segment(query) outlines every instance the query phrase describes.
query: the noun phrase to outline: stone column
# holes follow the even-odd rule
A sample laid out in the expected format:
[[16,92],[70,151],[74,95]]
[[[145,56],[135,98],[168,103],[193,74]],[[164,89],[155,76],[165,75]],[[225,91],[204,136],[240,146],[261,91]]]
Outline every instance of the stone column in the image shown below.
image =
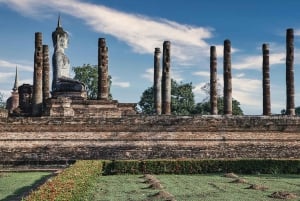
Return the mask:
[[270,70],[269,63],[269,45],[267,44],[263,44],[262,48],[263,56],[263,115],[271,115],[270,90],[270,75],[269,68]]
[[161,54],[160,48],[155,48],[154,57],[154,95],[154,103],[155,113],[158,115],[162,114],[161,113],[161,80],[160,63],[160,52]]
[[43,55],[42,38],[42,34],[43,33],[37,32],[35,34],[35,44],[34,63],[34,73],[33,88],[32,107],[32,115],[35,116],[40,116],[42,112],[43,95],[42,86],[42,81],[43,61]]
[[163,46],[163,63],[162,82],[162,114],[170,115],[171,113],[171,86],[170,65],[170,45],[171,45],[170,41],[164,41]]
[[210,51],[210,101],[211,113],[212,115],[216,115],[218,114],[217,101],[218,97],[217,90],[217,59],[216,46],[211,46]]
[[295,111],[294,92],[294,33],[293,29],[287,29],[286,36],[286,114],[289,115],[295,115]]
[[99,38],[98,43],[98,94],[97,99],[100,100],[108,100],[109,94],[109,89],[108,91],[109,86],[108,79],[108,47],[107,49],[105,38]]
[[50,96],[49,78],[50,67],[49,62],[49,50],[48,45],[43,45],[43,77],[42,81],[43,87],[42,86],[43,94],[43,106],[45,106],[45,102]]
[[224,68],[224,109],[224,114],[227,115],[232,115],[232,84],[231,65],[231,44],[230,40],[225,40],[224,43],[224,64],[223,62]]

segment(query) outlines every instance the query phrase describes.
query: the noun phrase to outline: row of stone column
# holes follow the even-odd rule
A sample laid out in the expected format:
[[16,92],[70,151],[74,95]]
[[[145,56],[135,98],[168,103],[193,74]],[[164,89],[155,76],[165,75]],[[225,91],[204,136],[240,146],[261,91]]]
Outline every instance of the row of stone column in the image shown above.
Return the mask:
[[[286,115],[295,115],[294,88],[294,33],[293,29],[287,29],[286,38]],[[224,89],[224,115],[232,115],[232,86],[231,63],[231,45],[229,40],[225,40],[224,45],[223,60],[224,58],[223,67]],[[262,47],[263,58],[262,67],[262,71],[263,79],[262,83],[263,89],[263,115],[271,115],[270,80],[269,48],[269,44],[263,44]],[[211,45],[210,54],[210,98],[211,114],[215,115],[218,114],[217,103],[217,60],[216,47]]]
[[163,61],[162,75],[161,77],[160,62],[160,52],[161,54],[160,48],[155,48],[154,57],[154,84],[153,88],[154,104],[155,113],[158,115],[163,114],[170,115],[171,113],[171,79],[170,70],[171,66],[170,51],[171,45],[170,41],[164,41],[163,46],[163,57],[162,61]]
[[35,116],[39,116],[42,114],[43,106],[45,106],[45,100],[49,98],[50,97],[49,76],[50,67],[49,62],[49,50],[48,45],[43,45],[42,40],[42,33],[40,32],[36,32],[35,35],[35,42],[34,63],[33,88],[32,105],[32,115]]

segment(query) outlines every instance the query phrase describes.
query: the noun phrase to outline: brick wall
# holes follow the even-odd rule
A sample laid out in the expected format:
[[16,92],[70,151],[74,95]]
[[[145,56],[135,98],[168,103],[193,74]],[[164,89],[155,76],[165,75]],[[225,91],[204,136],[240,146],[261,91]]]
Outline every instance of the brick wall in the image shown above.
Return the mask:
[[34,118],[0,118],[0,160],[2,164],[19,163],[57,163],[64,161],[83,159],[143,159],[166,158],[296,158],[300,159],[300,117],[275,116],[270,117],[258,116],[225,117],[221,116],[130,116],[122,118],[52,118],[48,117]]

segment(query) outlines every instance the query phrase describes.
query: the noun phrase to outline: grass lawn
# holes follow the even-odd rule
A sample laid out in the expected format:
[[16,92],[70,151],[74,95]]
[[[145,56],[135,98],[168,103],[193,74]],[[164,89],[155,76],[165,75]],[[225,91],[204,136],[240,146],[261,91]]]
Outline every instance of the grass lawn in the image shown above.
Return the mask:
[[[288,191],[300,195],[300,175],[280,175],[276,176],[272,175],[249,175],[240,177],[244,183],[231,183],[237,179],[223,177],[222,175],[158,175],[157,177],[168,192],[169,192],[175,196],[176,200],[195,200],[216,201],[233,200],[254,201],[276,200],[268,197],[274,192],[279,191]],[[268,188],[264,190],[259,190],[249,189],[251,184],[254,184]]]
[[0,200],[7,201],[15,200],[20,200],[20,198],[18,199],[17,198],[24,193],[30,190],[30,189],[49,176],[52,173],[46,172],[27,172],[17,173],[11,172],[13,173],[0,173]]
[[97,180],[90,192],[90,196],[84,200],[103,201],[137,201],[148,200],[148,198],[158,192],[158,190],[148,188],[149,184],[143,183],[142,175],[114,175],[110,176],[100,176]]
[[[196,201],[200,200],[215,201],[233,201],[237,200],[250,201],[258,201],[279,200],[268,197],[274,192],[281,191],[291,192],[299,196],[297,198],[292,200],[300,200],[300,175],[250,175],[240,176],[243,181],[248,183],[231,183],[236,179],[227,178],[219,174],[209,174],[207,175],[153,175],[159,180],[162,185],[164,190],[172,194],[177,201]],[[103,200],[110,201],[119,200],[126,201],[133,201],[137,200],[141,201],[146,200],[160,200],[152,196],[159,192],[159,189],[148,188],[149,184],[142,182],[146,180],[140,175],[114,175],[112,176],[100,176],[90,191],[90,197],[85,200],[105,201]],[[268,188],[264,190],[247,189],[252,184],[254,184]]]

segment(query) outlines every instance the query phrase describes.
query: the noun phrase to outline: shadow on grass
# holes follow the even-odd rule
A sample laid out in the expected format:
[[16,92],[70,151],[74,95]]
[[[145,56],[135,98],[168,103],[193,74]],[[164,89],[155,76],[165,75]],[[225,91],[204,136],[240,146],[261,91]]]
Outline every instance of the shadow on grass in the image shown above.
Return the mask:
[[14,193],[8,196],[1,201],[19,201],[23,199],[21,198],[28,196],[31,191],[35,190],[40,186],[44,184],[48,179],[56,175],[54,174],[56,173],[51,173],[51,174],[44,176],[40,179],[36,180],[33,184],[29,186],[25,186],[16,190]]

